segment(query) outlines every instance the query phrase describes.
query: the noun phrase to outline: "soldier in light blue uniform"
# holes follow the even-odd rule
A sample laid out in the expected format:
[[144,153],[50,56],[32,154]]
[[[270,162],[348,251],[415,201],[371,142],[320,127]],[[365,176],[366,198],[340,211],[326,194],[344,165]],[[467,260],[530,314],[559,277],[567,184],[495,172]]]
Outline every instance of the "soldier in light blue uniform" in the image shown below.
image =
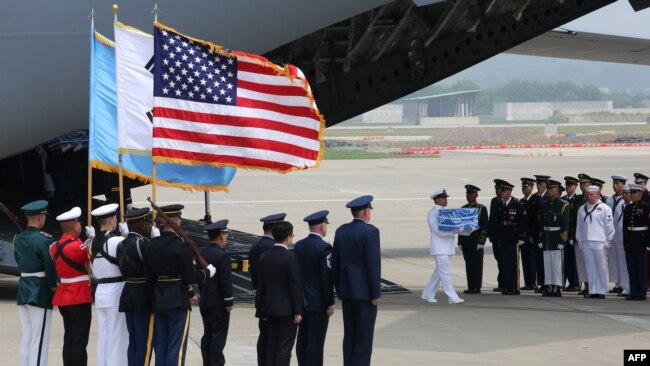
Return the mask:
[[17,300],[18,308],[23,330],[20,347],[19,366],[38,366],[47,364],[52,311],[52,300],[57,281],[57,277],[53,262],[49,252],[49,246],[54,241],[51,235],[41,231],[46,221],[48,201],[40,200],[24,205],[21,209],[27,218],[27,228],[15,237],[14,246],[15,250],[14,254],[18,269],[21,273],[19,282]]

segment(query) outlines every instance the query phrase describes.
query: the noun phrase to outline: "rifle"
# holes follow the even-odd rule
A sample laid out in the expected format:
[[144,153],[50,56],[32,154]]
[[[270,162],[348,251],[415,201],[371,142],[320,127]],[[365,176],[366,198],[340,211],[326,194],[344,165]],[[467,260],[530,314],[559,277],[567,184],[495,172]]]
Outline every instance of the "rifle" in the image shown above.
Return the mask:
[[147,199],[150,203],[152,207],[162,219],[165,225],[171,227],[174,232],[186,243],[188,244],[193,252],[200,267],[204,269],[208,267],[208,263],[201,255],[196,245],[181,228],[170,220],[170,219],[159,206],[158,206],[148,197]]
[[19,229],[19,231],[23,231],[24,230],[24,226],[19,218],[10,210],[2,203],[0,201],[0,210],[2,210],[5,214]]

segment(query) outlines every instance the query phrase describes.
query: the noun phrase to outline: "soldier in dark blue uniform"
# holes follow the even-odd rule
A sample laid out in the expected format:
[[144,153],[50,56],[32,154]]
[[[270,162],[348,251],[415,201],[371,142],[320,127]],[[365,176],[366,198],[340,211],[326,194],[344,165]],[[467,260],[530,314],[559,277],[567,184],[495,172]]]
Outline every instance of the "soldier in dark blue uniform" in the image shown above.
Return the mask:
[[649,203],[650,203],[650,193],[647,188],[647,183],[649,178],[645,175],[637,172],[638,173],[634,173],[635,180],[635,184],[637,184],[643,186],[642,201]]
[[492,245],[494,257],[497,263],[497,287],[492,290],[495,292],[502,292],[503,278],[502,280],[503,273],[501,265],[501,249],[497,241],[497,224],[495,220],[497,219],[497,212],[501,202],[501,187],[505,181],[500,179],[494,179],[495,196],[491,200],[489,212],[488,232],[488,237]]
[[584,202],[584,196],[576,194],[577,186],[579,182],[577,178],[567,176],[564,177],[566,192],[567,193],[560,198],[569,204],[570,216],[569,224],[567,244],[564,249],[564,281],[566,284],[565,291],[574,292],[580,291],[580,284],[578,276],[576,258],[576,250],[575,246],[577,242],[575,238],[578,209]]
[[[155,339],[156,366],[184,365],[187,337],[190,319],[191,303],[196,303],[197,299],[191,285],[197,283],[201,284],[216,273],[214,266],[210,265],[206,269],[200,270],[196,269],[193,263],[193,254],[189,246],[182,241],[170,226],[164,226],[161,236],[152,239],[146,246],[144,254],[144,271],[148,282],[153,288],[154,313],[156,334]],[[182,205],[168,205],[160,208],[180,227]]]
[[40,200],[24,205],[21,209],[27,218],[27,228],[15,237],[14,244],[14,255],[20,276],[18,284],[17,304],[22,327],[22,336],[19,353],[20,359],[20,365],[47,365],[49,340],[52,321],[52,300],[57,281],[57,276],[52,259],[49,252],[49,246],[54,241],[51,235],[41,231],[46,222],[48,201]]
[[[529,221],[528,230],[528,241],[529,243],[532,237],[534,241],[539,235],[539,210],[542,204],[543,203],[548,200],[547,187],[550,176],[546,175],[535,175],[534,174],[537,192],[531,197],[527,213]],[[545,276],[544,269],[544,263],[543,252],[533,240],[532,245],[533,246],[536,260],[536,281],[538,286],[534,292],[541,293],[547,291],[547,287],[544,283]]]
[[[537,286],[537,280],[536,276],[537,272],[537,259],[536,255],[538,250],[537,246],[536,239],[530,236],[520,248],[521,250],[521,259],[524,282],[525,286],[520,289],[523,290],[536,290]],[[531,178],[521,178],[522,186],[522,193],[525,195],[520,200],[527,212],[530,212],[530,206],[536,204],[536,202],[530,202],[533,198],[533,187],[535,184],[535,179]]]
[[650,251],[650,205],[642,200],[644,190],[643,186],[636,184],[629,184],[633,202],[627,205],[624,210],[623,223],[624,245],[626,258],[626,262],[630,280],[630,295],[626,296],[626,300],[645,300],[647,291],[647,263],[646,259],[647,251]]
[[490,222],[495,226],[490,229],[490,233],[494,232],[494,239],[501,248],[501,254],[503,285],[502,295],[519,295],[520,292],[517,284],[518,270],[517,266],[518,260],[517,256],[518,250],[517,246],[523,245],[528,236],[528,215],[523,205],[515,198],[511,196],[514,185],[504,181],[501,186],[501,199],[497,207],[494,219]]
[[116,257],[125,282],[124,288],[120,297],[119,311],[125,313],[126,323],[129,334],[129,344],[127,352],[128,366],[146,366],[150,364],[152,349],[151,345],[154,337],[154,323],[152,303],[152,288],[145,279],[143,257],[150,237],[155,237],[160,235],[159,229],[152,227],[148,217],[150,208],[132,209],[124,217],[129,229],[129,235],[117,246]]
[[[259,265],[259,261],[262,255],[274,246],[275,242],[272,235],[272,229],[275,224],[281,221],[286,217],[286,213],[278,213],[263,217],[259,220],[263,223],[263,235],[258,242],[253,245],[250,250],[248,255],[249,261],[249,271],[251,278],[252,287],[255,292],[258,288],[259,280],[256,269]],[[267,327],[267,323],[260,315],[260,307],[259,298],[256,292],[255,301],[256,308],[255,317],[259,318],[258,327],[260,332],[257,343],[257,360],[259,366],[266,365],[266,343],[268,331]]]
[[200,291],[200,310],[203,321],[204,333],[201,339],[201,349],[204,366],[226,365],[223,353],[227,339],[230,317],[234,300],[232,286],[231,261],[230,256],[224,249],[227,243],[228,235],[227,220],[220,220],[205,227],[212,245],[202,250],[202,255],[207,262],[215,267],[217,271],[214,277],[199,285]]
[[487,238],[488,216],[487,208],[483,205],[476,202],[480,188],[472,185],[466,185],[466,198],[468,203],[461,208],[478,208],[478,218],[479,228],[468,235],[458,235],[458,245],[462,248],[462,252],[465,263],[467,282],[467,288],[463,293],[470,294],[477,294],[481,293],[483,269],[484,246]]
[[332,255],[332,272],[338,296],[342,301],[344,328],[343,352],[344,358],[344,366],[353,365],[357,366],[370,365],[375,321],[377,314],[377,306],[380,301],[381,262],[380,249],[380,237],[379,230],[370,223],[373,196],[367,195],[355,199],[347,203],[346,207],[350,209],[354,218],[352,222],[340,226],[336,231]]
[[298,324],[302,321],[303,306],[302,283],[300,274],[299,261],[297,255],[288,249],[293,245],[293,227],[291,223],[282,220],[274,225],[272,231],[275,243],[272,249],[265,252],[260,259],[258,267],[259,275],[258,289],[260,301],[260,312],[262,317],[267,320],[268,334],[266,349],[266,364],[272,366],[289,366],[291,355],[295,340]]
[[303,318],[299,326],[296,352],[299,365],[304,366],[317,366],[323,364],[323,349],[328,326],[329,318],[334,312],[334,301],[333,284],[331,276],[331,245],[323,240],[327,233],[328,217],[329,211],[325,210],[311,214],[303,219],[309,224],[310,234],[304,239],[297,242],[294,247],[294,251],[298,256],[300,264],[300,271],[302,280],[304,309]]

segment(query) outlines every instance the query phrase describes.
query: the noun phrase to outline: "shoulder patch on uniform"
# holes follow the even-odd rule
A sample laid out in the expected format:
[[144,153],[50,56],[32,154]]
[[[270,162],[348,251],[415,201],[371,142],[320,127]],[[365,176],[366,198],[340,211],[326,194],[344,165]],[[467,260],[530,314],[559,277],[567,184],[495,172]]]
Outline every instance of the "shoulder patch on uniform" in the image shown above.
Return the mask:
[[40,231],[40,234],[45,237],[48,238],[52,238],[52,235],[43,231]]

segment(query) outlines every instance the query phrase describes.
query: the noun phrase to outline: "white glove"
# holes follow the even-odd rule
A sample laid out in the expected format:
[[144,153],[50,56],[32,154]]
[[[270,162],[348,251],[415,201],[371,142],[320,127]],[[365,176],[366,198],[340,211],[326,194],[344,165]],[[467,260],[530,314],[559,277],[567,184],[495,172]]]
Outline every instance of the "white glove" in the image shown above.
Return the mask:
[[542,243],[538,243],[538,246],[541,250],[543,248],[543,244]]
[[90,239],[90,238],[94,238],[96,234],[95,231],[94,227],[90,226],[86,226],[85,228],[86,232],[86,237]]
[[123,236],[127,236],[129,233],[128,225],[125,223],[118,223],[119,230],[120,232]]
[[477,250],[482,250],[484,247],[484,245],[480,244],[477,245]]
[[646,247],[646,250],[650,252],[650,247]]
[[150,233],[150,237],[153,238],[160,236],[160,230],[156,226],[152,226],[151,229]]
[[559,250],[563,250],[564,249],[564,245],[562,244],[558,244],[558,248]]
[[208,277],[212,278],[216,273],[216,269],[211,263],[210,265],[208,265],[207,269],[209,270],[210,276]]
[[605,245],[605,248],[611,248],[611,241],[607,241]]
[[134,204],[130,203],[126,205],[127,212],[131,211],[133,209],[133,205]]
[[568,241],[570,245],[574,245],[574,241],[572,240],[570,240]]
[[522,244],[523,246],[524,242],[523,240],[519,240],[517,243],[517,245],[521,246]]

